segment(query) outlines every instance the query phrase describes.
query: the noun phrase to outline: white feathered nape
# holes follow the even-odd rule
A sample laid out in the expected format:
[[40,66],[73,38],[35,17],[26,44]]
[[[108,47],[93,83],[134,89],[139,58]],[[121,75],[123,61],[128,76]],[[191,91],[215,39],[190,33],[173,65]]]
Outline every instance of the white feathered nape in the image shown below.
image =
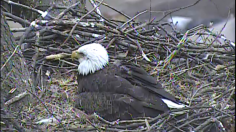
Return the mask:
[[96,43],[91,43],[93,44],[88,44],[81,47],[76,51],[85,55],[81,58],[79,58],[79,61],[80,63],[78,67],[78,73],[82,75],[88,75],[89,73],[93,73],[101,69],[109,63],[109,59],[107,50],[100,44]]

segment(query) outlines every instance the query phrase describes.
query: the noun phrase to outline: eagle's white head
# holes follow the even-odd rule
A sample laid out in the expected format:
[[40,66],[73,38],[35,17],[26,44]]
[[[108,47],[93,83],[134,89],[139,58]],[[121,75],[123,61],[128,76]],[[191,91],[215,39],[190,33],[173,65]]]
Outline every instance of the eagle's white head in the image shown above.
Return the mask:
[[91,43],[93,44],[88,44],[81,47],[77,50],[72,52],[72,56],[71,54],[72,59],[74,58],[78,58],[80,63],[78,67],[78,70],[79,74],[84,75],[88,75],[89,73],[93,73],[101,69],[109,63],[109,60],[108,53],[105,48],[101,45],[97,43]]

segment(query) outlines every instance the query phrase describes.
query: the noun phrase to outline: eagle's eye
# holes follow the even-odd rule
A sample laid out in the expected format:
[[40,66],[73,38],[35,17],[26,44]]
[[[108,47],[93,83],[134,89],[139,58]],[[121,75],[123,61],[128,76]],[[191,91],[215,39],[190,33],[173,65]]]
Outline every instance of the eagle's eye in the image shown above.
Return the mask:
[[83,57],[84,57],[84,54],[79,52],[78,54],[77,52],[78,56]]

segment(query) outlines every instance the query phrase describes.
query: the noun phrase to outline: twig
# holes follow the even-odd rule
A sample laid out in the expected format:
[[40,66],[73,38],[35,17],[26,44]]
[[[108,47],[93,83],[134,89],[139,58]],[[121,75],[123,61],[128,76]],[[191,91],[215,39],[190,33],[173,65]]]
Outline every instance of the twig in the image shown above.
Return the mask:
[[[194,129],[194,131],[199,131],[205,127],[206,126],[212,123],[212,122],[216,122],[214,120],[216,119],[213,118],[211,118],[209,119],[203,123],[199,125],[199,126]],[[215,118],[218,119],[218,120],[224,117],[228,117],[226,116],[222,116]]]
[[[26,130],[16,121],[14,120],[16,119],[11,118],[7,118],[7,121],[8,119],[19,132],[26,132]],[[1,114],[3,114],[7,116],[11,117],[11,115],[14,115],[10,112],[12,111],[6,110],[7,109],[3,106],[4,107],[0,109],[3,109],[1,110]]]
[[79,1],[78,2],[68,7],[66,8],[68,9],[66,9],[58,15],[55,19],[61,19],[70,9],[75,7],[79,5],[80,4],[82,3]]
[[[94,1],[95,0],[90,0],[90,2],[95,9],[96,5]],[[99,7],[96,8],[96,13],[100,15],[101,16],[101,10],[100,12]],[[102,22],[103,24],[104,20],[102,17],[101,17],[100,18],[100,22]]]
[[165,59],[165,63],[163,67],[161,68],[164,69],[166,67],[173,58],[179,51],[185,43],[187,38],[188,32],[190,31],[187,31],[183,37],[179,42],[177,46],[177,49],[172,52],[170,56],[169,56]]
[[201,0],[197,0],[196,2],[190,5],[183,7],[178,8],[170,11],[163,16],[163,17],[158,20],[157,21],[157,22],[161,21],[167,16],[174,12],[178,12],[177,11],[191,7],[199,3]]
[[27,9],[31,10],[40,14],[41,14],[41,15],[43,18],[48,15],[48,16],[52,18],[48,13],[49,12],[44,12],[40,10],[36,9],[33,8],[22,4],[13,2],[14,1],[6,0],[2,0],[5,2],[9,4],[15,5],[18,6],[23,7]]
[[148,58],[147,57],[140,45],[140,44],[132,39],[128,36],[124,36],[126,37],[134,43],[135,43],[140,51],[140,52],[145,60],[150,62],[150,59]]
[[147,12],[147,10],[145,10],[139,13],[129,20],[123,24],[119,27],[120,29],[124,27],[127,23],[129,23],[136,18],[141,15]]
[[68,40],[71,36],[76,27],[80,21],[92,12],[98,7],[102,4],[103,0],[98,4],[98,5],[91,10],[81,17],[73,27],[69,34],[69,35],[65,41],[64,41],[62,45],[64,45]]
[[[131,19],[131,17],[129,17],[129,16],[125,14],[120,11],[119,11],[113,7],[112,7],[104,2],[102,4],[107,7],[110,8],[115,11],[129,19]],[[94,0],[99,2],[101,1],[98,0]]]
[[7,16],[18,22],[23,25],[29,26],[30,24],[30,22],[21,18],[14,15],[10,13],[6,12],[3,11],[3,13],[2,11],[3,15]]
[[27,89],[26,88],[27,92],[28,92],[34,96],[34,98],[35,96],[37,100],[39,100],[44,107],[50,114],[50,115],[54,116],[55,120],[56,118],[57,120],[60,124],[61,125],[63,126],[61,121],[56,117],[54,113],[50,111],[42,100],[36,95]]
[[14,50],[10,57],[8,58],[6,62],[2,65],[1,70],[2,72],[2,70],[6,65],[8,62],[16,52],[19,46],[20,45],[17,45]]
[[5,105],[7,105],[7,106],[11,104],[20,100],[25,97],[28,93],[26,91],[24,92],[19,94],[6,102],[5,101]]
[[112,125],[120,124],[119,123],[119,119],[116,121],[110,122],[104,119],[98,115],[99,114],[94,113],[95,117],[107,124]]
[[58,53],[60,54],[50,55],[45,57],[45,59],[50,60],[59,60],[63,58],[71,56],[71,54],[63,53]]

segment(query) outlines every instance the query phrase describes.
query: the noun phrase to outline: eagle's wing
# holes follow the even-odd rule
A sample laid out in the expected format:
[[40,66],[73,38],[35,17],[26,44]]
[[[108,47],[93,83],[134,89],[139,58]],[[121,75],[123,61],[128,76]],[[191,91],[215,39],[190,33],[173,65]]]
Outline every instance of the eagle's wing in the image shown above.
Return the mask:
[[152,117],[156,116],[161,113],[162,113],[162,111],[158,111],[153,109],[149,107],[148,106],[145,102],[139,101],[128,95],[120,94],[114,94],[106,92],[84,92],[75,97],[75,105],[76,103],[75,107],[80,109],[86,111],[87,114],[92,114],[95,112],[107,120],[112,121],[119,119],[126,120],[139,117]]
[[155,78],[151,76],[142,68],[138,66],[133,64],[133,65],[129,63],[129,64],[122,61],[116,61],[114,65],[119,71],[115,72],[118,74],[129,81],[131,84],[145,88],[152,92],[153,92],[166,99],[168,99],[177,103],[178,103],[178,100],[173,96],[169,93],[164,90],[162,86]]
[[95,72],[97,73],[92,74],[82,77],[83,76],[78,76],[79,84],[79,88],[81,88],[80,94],[82,92],[93,92],[102,93],[104,92],[112,94],[121,94],[128,95],[133,98],[143,103],[142,107],[145,106],[149,107],[151,109],[158,111],[165,112],[169,110],[168,106],[163,102],[161,96],[157,96],[157,94],[139,86],[135,86],[132,84],[125,78],[116,74],[117,69],[116,68],[112,69],[108,68],[103,68],[105,69]]

